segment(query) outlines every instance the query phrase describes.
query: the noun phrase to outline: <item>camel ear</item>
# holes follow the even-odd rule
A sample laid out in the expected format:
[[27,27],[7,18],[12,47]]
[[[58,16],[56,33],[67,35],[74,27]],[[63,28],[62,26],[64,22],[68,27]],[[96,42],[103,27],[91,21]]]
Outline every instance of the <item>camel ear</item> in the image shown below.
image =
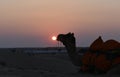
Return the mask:
[[73,35],[74,37],[74,33],[70,33]]
[[74,35],[74,33],[69,32],[68,34],[72,35],[73,37]]

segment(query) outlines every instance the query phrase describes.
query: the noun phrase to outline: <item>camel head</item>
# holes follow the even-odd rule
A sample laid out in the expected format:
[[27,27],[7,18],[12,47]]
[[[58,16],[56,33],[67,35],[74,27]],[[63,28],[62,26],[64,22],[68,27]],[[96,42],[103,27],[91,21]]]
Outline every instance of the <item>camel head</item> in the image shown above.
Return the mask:
[[74,33],[69,33],[65,34],[59,34],[57,37],[57,41],[59,41],[63,43],[65,45],[69,43],[74,44],[75,44],[75,40]]

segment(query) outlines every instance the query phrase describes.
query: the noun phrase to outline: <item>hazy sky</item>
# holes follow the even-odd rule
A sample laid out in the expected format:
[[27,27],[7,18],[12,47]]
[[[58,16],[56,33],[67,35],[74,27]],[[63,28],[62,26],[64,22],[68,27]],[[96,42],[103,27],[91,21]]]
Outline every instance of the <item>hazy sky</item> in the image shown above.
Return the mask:
[[74,32],[77,40],[77,46],[89,46],[92,42],[94,40],[100,35],[102,36],[104,41],[110,39],[114,39],[118,41],[120,41],[120,0],[0,0],[0,47],[41,47],[56,46],[56,42],[55,42],[51,40],[51,36],[56,35],[60,33],[63,33]]

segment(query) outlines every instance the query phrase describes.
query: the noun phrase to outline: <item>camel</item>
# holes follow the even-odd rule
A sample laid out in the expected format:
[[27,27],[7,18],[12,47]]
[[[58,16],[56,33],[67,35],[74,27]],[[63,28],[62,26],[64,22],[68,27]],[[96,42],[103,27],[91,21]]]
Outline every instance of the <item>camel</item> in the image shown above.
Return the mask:
[[92,72],[105,73],[109,71],[113,67],[119,64],[120,64],[120,54],[116,53],[118,54],[109,53],[109,51],[117,49],[117,51],[119,51],[120,53],[120,43],[114,40],[109,40],[105,42],[104,43],[100,35],[98,38],[99,39],[97,39],[90,45],[89,49],[85,54],[84,52],[83,56],[80,56],[78,51],[76,51],[76,40],[74,36],[74,33],[68,33],[66,34],[59,34],[57,37],[57,41],[59,41],[63,43],[63,46],[64,44],[67,50],[67,52],[71,60],[74,65],[80,67],[80,71],[83,72]]
[[90,46],[90,50],[93,51],[108,51],[118,49],[120,48],[120,43],[118,41],[111,39],[112,40],[108,40],[104,42],[101,37],[100,35]]

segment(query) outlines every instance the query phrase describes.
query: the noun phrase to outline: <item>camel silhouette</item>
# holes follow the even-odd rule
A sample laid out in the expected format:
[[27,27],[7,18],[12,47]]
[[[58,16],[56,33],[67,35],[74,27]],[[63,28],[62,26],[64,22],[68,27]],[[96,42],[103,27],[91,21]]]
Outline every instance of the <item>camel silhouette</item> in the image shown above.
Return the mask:
[[64,44],[67,50],[67,52],[71,60],[74,65],[80,67],[80,71],[83,72],[89,72],[96,73],[94,72],[101,73],[105,73],[107,72],[114,67],[120,64],[120,43],[114,40],[109,40],[105,42],[104,43],[100,35],[90,46],[88,51],[81,56],[77,50],[76,52],[76,40],[74,36],[74,33],[68,33],[66,34],[59,34],[57,37],[57,41],[59,41],[63,43],[63,46]]
[[118,49],[120,48],[120,43],[119,42],[112,39],[110,40],[108,40],[104,42],[101,37],[100,35],[90,46],[90,50],[93,51],[106,51]]

